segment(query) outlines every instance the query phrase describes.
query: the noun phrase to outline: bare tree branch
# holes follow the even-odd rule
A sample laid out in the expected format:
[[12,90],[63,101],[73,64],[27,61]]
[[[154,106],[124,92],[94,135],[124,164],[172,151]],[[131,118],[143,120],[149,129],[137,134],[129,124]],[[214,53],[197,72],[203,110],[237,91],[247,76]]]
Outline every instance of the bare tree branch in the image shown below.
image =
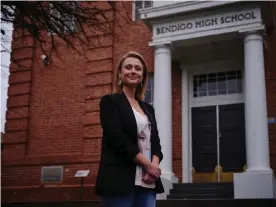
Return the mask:
[[[57,43],[61,40],[67,44],[67,46],[78,52],[78,53],[82,55],[80,47],[76,47],[76,45],[80,45],[83,47],[91,47],[96,42],[92,42],[91,37],[95,37],[100,36],[97,34],[112,34],[114,19],[107,14],[111,12],[116,12],[116,2],[114,1],[97,2],[93,1],[82,2],[72,1],[53,1],[49,2],[37,1],[1,1],[1,21],[7,23],[12,23],[16,32],[20,35],[31,35],[43,53],[51,57],[52,52],[56,51],[57,47]],[[129,15],[125,16],[119,12],[117,13],[129,23],[131,22]],[[1,39],[6,33],[5,29],[1,27]]]

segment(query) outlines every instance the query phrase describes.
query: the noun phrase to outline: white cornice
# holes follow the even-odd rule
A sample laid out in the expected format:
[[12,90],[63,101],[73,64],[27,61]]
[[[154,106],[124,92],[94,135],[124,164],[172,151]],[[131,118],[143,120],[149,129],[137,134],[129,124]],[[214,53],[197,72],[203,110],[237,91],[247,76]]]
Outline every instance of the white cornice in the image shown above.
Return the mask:
[[179,2],[167,5],[159,6],[155,6],[147,8],[141,9],[139,11],[141,20],[150,20],[164,16],[174,15],[180,13],[185,13],[193,11],[198,10],[206,9],[219,6],[236,3],[242,1],[237,1],[233,0],[235,1],[193,1]]
[[260,23],[254,23],[256,24],[240,25],[232,27],[228,27],[217,29],[213,29],[204,31],[200,31],[191,33],[177,35],[173,35],[171,36],[158,39],[153,39],[153,41],[149,42],[149,46],[152,47],[159,45],[162,45],[168,42],[172,42],[177,41],[189,39],[203,37],[214,35],[227,34],[233,33],[239,31],[237,32],[244,33],[242,32],[257,31],[264,30],[265,26]]

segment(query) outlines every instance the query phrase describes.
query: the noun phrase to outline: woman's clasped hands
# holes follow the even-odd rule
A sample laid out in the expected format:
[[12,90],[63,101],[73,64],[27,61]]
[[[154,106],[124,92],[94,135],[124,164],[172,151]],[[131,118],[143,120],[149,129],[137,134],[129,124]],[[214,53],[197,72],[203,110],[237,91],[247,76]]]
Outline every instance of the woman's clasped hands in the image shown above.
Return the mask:
[[161,170],[157,164],[153,163],[150,163],[148,164],[144,167],[145,173],[142,179],[146,184],[153,184],[157,178],[158,179],[161,175]]

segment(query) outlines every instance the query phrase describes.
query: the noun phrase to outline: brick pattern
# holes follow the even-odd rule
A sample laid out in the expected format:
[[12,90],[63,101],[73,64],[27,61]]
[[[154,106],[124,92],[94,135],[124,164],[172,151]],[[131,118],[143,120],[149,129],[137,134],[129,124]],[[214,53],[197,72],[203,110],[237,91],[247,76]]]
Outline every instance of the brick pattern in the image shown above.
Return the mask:
[[173,123],[172,129],[173,131],[172,143],[173,151],[173,171],[178,178],[180,183],[182,179],[182,129],[181,131],[182,125],[182,113],[179,113],[182,111],[181,98],[182,97],[181,92],[182,92],[181,87],[181,70],[179,64],[172,63],[172,105],[173,119],[172,117]]
[[[264,52],[265,58],[265,66],[266,84],[267,106],[268,112],[267,110],[268,116],[268,117],[272,117],[276,118],[276,66],[275,62],[276,46],[276,28],[274,28],[270,33],[268,36],[267,42],[268,47],[266,48]],[[276,172],[276,124],[274,123],[269,125],[269,136],[270,158],[270,162],[271,166],[274,171],[274,175]]]
[[[14,39],[12,47],[14,51],[12,56],[20,66],[12,62],[10,66],[11,75],[9,80],[10,86],[8,90],[8,107],[6,129],[6,134],[4,140],[5,146],[2,154],[3,158],[2,167],[2,181],[6,202],[49,200],[49,194],[52,200],[78,199],[80,180],[74,178],[75,171],[88,169],[92,170],[85,182],[85,187],[90,194],[86,194],[87,198],[95,197],[93,189],[100,156],[102,130],[99,124],[99,101],[102,95],[110,93],[112,88],[113,66],[113,34],[98,32],[94,35],[90,34],[91,31],[87,29],[87,35],[92,43],[89,47],[76,44],[77,49],[83,53],[80,55],[57,39],[57,50],[52,56],[52,60],[49,66],[44,66],[41,60],[42,52],[38,49],[31,53],[30,51],[33,41],[25,35],[21,37],[17,33],[13,35]],[[41,183],[41,166],[60,165],[64,166],[64,179],[61,184],[53,185],[46,185]],[[110,22],[101,24],[101,26],[112,26],[113,12],[102,1],[99,5],[105,9]]]
[[[93,41],[93,46],[88,48],[87,55],[88,60],[86,64],[85,73],[84,104],[83,124],[82,145],[82,154],[86,156],[96,157],[99,158],[101,150],[101,138],[102,132],[100,124],[99,115],[99,103],[100,99],[104,94],[111,93],[112,86],[113,68],[113,36],[111,35],[100,34],[91,38],[92,43]],[[113,12],[109,12],[108,16],[111,21],[113,18]],[[96,170],[98,166],[95,166],[93,170],[95,170],[94,175],[96,177]]]
[[[36,183],[36,185],[48,186],[50,184],[46,184],[40,183],[41,171],[41,167],[39,166],[13,166],[9,168],[4,168],[2,171],[2,176],[6,177],[3,179],[2,184],[4,186],[35,186],[32,184]],[[96,177],[95,176],[97,167],[97,163],[83,163],[71,164],[71,162],[68,166],[68,164],[63,164],[63,183],[57,183],[53,185],[60,186],[64,183],[66,183],[66,185],[76,185],[80,184],[80,180],[79,179],[74,177],[75,174],[77,170],[82,169],[86,170],[87,169],[91,170],[91,171],[88,176],[85,180],[84,184],[91,184],[91,180],[95,181]],[[29,178],[27,179],[21,179],[23,178]]]
[[2,177],[6,177],[2,181],[2,202],[20,202],[24,201],[26,202],[49,201],[62,201],[67,200],[74,201],[80,199],[80,179],[74,178],[75,172],[79,169],[89,169],[92,171],[89,175],[84,181],[83,200],[99,199],[94,193],[94,185],[90,183],[94,183],[96,178],[95,176],[97,167],[97,163],[83,163],[81,164],[74,164],[64,165],[64,182],[62,182],[67,184],[54,184],[48,185],[44,184],[40,184],[40,174],[41,170],[40,166],[16,166],[8,168],[2,169]]
[[[2,186],[2,201],[3,203],[12,202],[23,202],[21,201],[28,202],[48,202],[71,201],[75,201],[80,200],[80,192],[79,183],[78,185],[50,186],[42,187],[44,186],[31,186],[13,188],[5,187],[4,189]],[[100,198],[94,194],[94,186],[90,184],[86,184],[88,185],[84,185],[82,199],[85,200],[100,200]],[[12,198],[12,201],[10,200],[5,199],[8,198]]]
[[26,150],[29,134],[30,103],[31,93],[32,78],[33,66],[33,61],[35,53],[35,45],[32,37],[15,30],[13,33],[13,37],[11,59],[10,72],[8,93],[7,108],[6,116],[5,133],[4,139],[5,147],[3,148],[2,157],[3,163],[7,160],[16,160],[24,158],[26,154]]

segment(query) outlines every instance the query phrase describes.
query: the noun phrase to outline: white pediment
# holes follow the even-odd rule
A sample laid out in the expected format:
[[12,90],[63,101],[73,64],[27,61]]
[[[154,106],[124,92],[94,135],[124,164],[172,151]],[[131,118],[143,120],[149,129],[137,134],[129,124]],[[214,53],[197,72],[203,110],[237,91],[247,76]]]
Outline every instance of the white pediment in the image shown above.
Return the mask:
[[264,26],[262,21],[261,10],[258,5],[254,4],[254,5],[241,6],[241,5],[222,8],[216,9],[214,8],[207,11],[200,11],[183,15],[177,15],[173,17],[162,18],[157,20],[152,21],[152,42],[149,44],[152,46],[165,43],[201,37],[208,36],[224,34],[247,31],[254,30],[263,30]]

